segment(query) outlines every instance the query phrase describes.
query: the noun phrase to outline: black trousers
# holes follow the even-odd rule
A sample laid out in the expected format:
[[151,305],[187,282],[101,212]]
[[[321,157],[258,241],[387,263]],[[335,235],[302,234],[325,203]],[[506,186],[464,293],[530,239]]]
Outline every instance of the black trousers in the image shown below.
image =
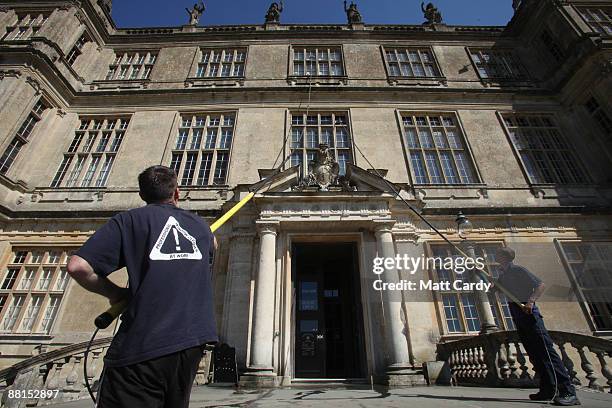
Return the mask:
[[533,314],[527,314],[517,308],[511,308],[512,315],[519,337],[525,348],[533,365],[535,370],[540,375],[540,392],[552,395],[555,391],[555,378],[559,394],[564,395],[570,394],[575,395],[575,388],[567,371],[560,357],[554,348],[554,344],[550,335],[545,327],[543,319],[538,309],[534,305]]
[[161,357],[124,367],[105,367],[102,377],[97,399],[97,408],[188,408],[192,385],[204,350],[203,346],[197,346]]

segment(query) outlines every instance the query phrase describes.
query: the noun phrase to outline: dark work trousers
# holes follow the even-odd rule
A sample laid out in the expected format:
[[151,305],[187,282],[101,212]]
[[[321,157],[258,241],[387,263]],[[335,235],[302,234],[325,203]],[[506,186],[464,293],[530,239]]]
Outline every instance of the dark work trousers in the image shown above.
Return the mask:
[[102,377],[97,399],[97,408],[188,408],[191,390],[198,366],[203,354],[203,346],[197,346],[161,357],[135,364],[122,367],[105,367]]
[[545,394],[553,394],[555,391],[555,375],[559,395],[575,394],[575,390],[570,377],[560,357],[554,348],[554,344],[550,335],[545,327],[543,319],[536,305],[531,315],[524,312],[514,304],[510,304],[510,309],[519,337],[525,348],[533,365],[535,370],[540,375],[540,391]]

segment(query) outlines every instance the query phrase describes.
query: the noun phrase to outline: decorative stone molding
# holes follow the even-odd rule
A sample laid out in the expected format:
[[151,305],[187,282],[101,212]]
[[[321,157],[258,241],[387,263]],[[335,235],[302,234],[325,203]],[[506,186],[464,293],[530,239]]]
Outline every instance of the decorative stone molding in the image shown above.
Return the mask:
[[382,234],[388,233],[392,233],[393,228],[397,221],[393,220],[373,220],[373,225],[375,233],[377,237],[377,238]]
[[272,234],[276,236],[280,225],[281,224],[277,221],[266,221],[258,220],[255,222],[256,228],[257,230],[259,235],[265,235]]
[[404,242],[411,243],[415,245],[419,244],[419,239],[422,237],[415,231],[399,231],[395,230],[397,231],[393,231],[393,234],[395,242]]
[[6,77],[13,77],[17,78],[21,77],[22,74],[21,71],[17,70],[3,70],[1,71],[0,72],[0,79],[4,79]]
[[292,86],[335,86],[348,85],[348,76],[326,77],[303,77],[289,76],[287,79],[287,83]]
[[209,78],[190,78],[184,81],[184,88],[205,88],[228,87],[239,87],[244,86],[245,78],[231,79]]
[[367,204],[361,203],[342,202],[338,200],[334,202],[323,203],[312,202],[286,203],[282,205],[269,203],[263,204],[260,214],[262,219],[276,218],[277,219],[297,218],[302,219],[306,218],[337,219],[348,220],[389,217],[391,213],[386,202],[381,201]]
[[409,86],[424,87],[441,86],[446,87],[448,86],[448,82],[447,78],[443,77],[429,78],[411,78],[393,77],[389,77],[387,81],[391,86]]
[[40,95],[42,87],[41,86],[39,82],[35,79],[29,76],[26,79],[26,81],[29,85],[33,87],[36,92],[36,95]]
[[612,59],[608,56],[602,56],[599,61],[599,67],[601,75],[602,76],[606,78],[610,77],[611,74],[612,76]]
[[486,188],[482,188],[477,190],[478,195],[482,198],[488,199],[489,197],[488,190]]

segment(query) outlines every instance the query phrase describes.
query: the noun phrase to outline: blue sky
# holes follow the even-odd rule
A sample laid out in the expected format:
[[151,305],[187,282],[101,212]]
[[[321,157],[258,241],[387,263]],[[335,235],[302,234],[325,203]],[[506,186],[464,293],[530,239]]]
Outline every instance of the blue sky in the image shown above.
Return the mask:
[[[118,27],[137,27],[178,26],[186,23],[189,19],[184,7],[192,7],[196,0],[114,0],[112,14]],[[513,13],[511,5],[512,0],[434,0],[434,4],[439,8],[446,24],[465,25],[506,25]],[[265,14],[272,0],[206,0],[205,4],[207,9],[200,21],[200,25],[253,24],[263,24]],[[358,7],[366,23],[397,24],[419,24],[424,21],[420,6],[421,0],[356,0]],[[285,0],[285,9],[281,18],[281,23],[323,23],[342,24],[346,22],[346,15],[343,10],[343,0]]]

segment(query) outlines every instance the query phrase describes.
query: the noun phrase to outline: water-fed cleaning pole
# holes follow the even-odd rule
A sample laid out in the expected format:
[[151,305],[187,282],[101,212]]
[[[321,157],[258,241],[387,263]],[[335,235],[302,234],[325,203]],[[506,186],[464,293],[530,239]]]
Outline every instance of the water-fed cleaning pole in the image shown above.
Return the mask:
[[[127,307],[129,301],[125,300],[114,304],[106,311],[97,317],[94,322],[95,326],[99,329],[106,329]],[[210,228],[213,233],[232,217],[237,212],[253,198],[256,192],[251,192],[236,204],[226,213],[212,224]]]

